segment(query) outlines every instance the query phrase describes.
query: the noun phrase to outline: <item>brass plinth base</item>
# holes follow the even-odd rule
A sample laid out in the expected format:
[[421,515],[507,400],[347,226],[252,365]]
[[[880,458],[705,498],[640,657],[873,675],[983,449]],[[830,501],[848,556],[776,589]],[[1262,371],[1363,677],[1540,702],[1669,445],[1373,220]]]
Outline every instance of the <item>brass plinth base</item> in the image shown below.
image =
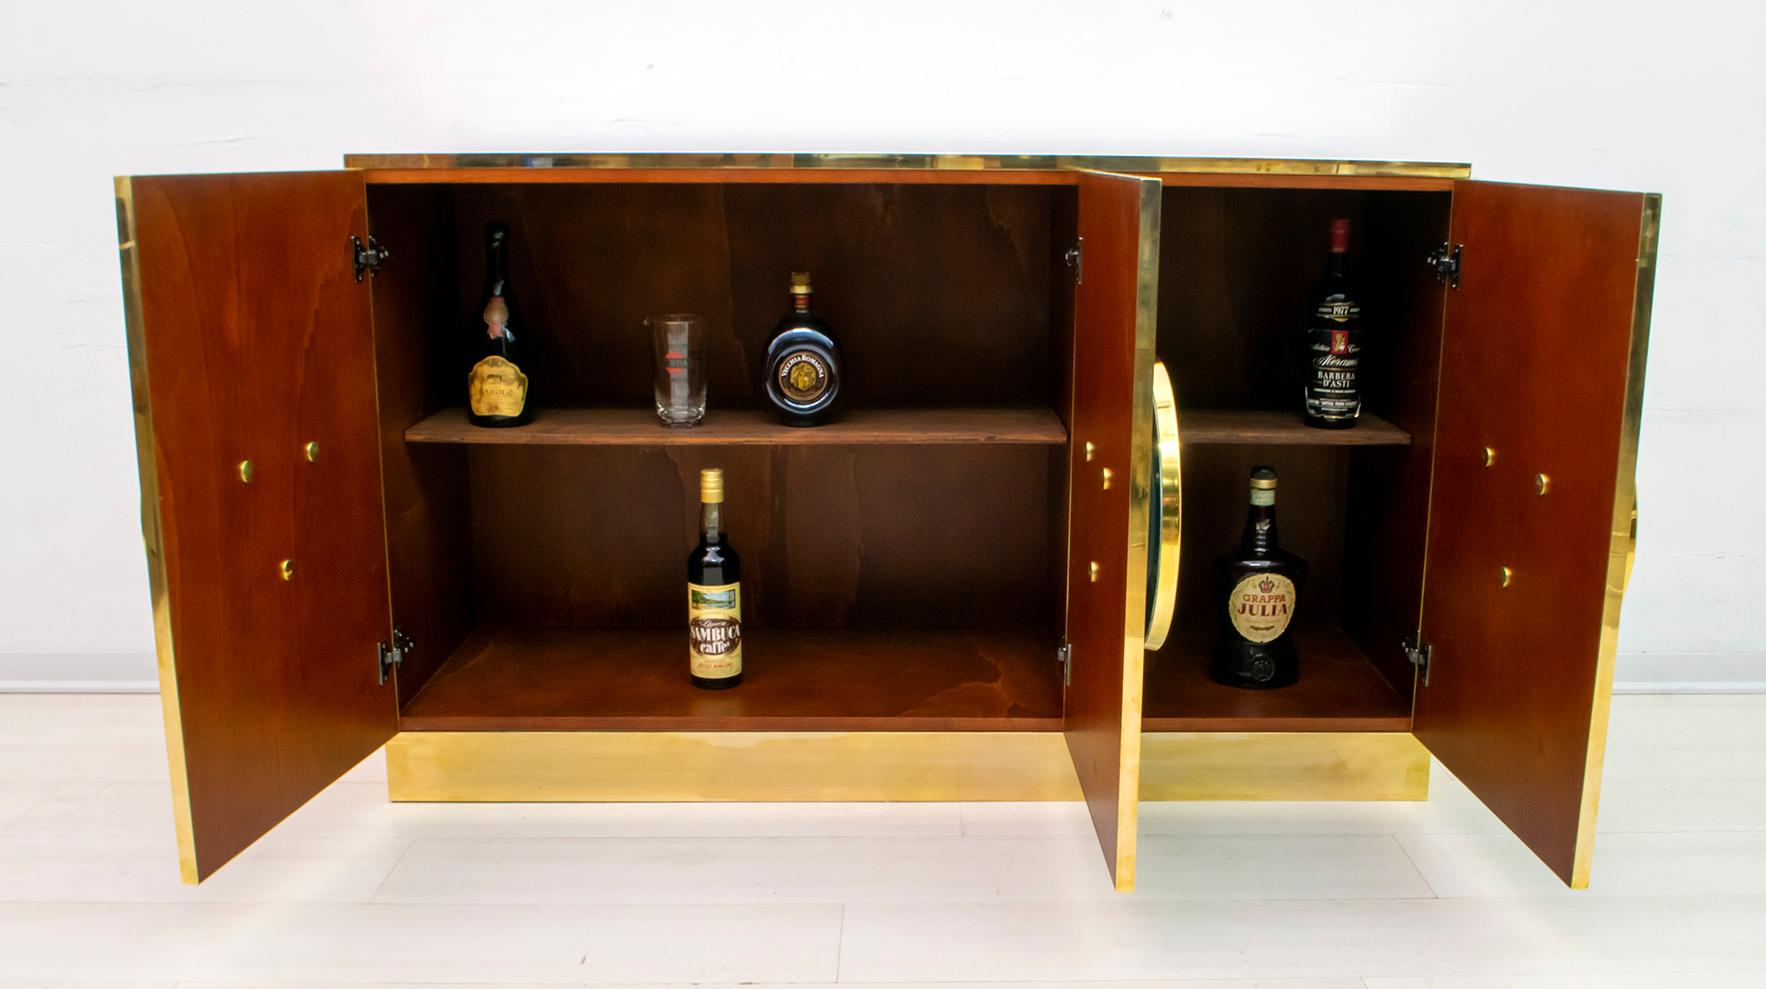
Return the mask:
[[[1057,732],[860,732],[846,733],[646,732],[405,732],[387,744],[389,791],[394,801],[658,801],[1030,801],[1083,799],[1063,737]],[[1150,733],[1142,737],[1141,800],[1422,800],[1428,795],[1428,753],[1409,733]]]
[[940,801],[1077,800],[1083,798],[1062,736],[1056,732],[406,732],[387,745],[389,791],[394,801]]
[[1430,761],[1428,751],[1408,732],[1343,732],[1219,733],[1144,733],[1140,795],[1142,800],[1422,800],[1427,799]]

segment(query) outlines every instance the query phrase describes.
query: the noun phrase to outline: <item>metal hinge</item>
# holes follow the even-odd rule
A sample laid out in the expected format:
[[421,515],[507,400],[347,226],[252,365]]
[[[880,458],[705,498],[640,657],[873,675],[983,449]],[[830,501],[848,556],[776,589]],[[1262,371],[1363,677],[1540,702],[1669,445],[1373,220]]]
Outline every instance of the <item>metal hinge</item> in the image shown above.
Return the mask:
[[1057,662],[1062,665],[1063,686],[1071,685],[1072,653],[1072,647],[1069,641],[1063,638],[1057,649]]
[[394,669],[401,664],[405,656],[414,650],[415,643],[402,628],[395,627],[390,646],[386,641],[377,642],[378,676],[378,683],[383,686],[387,683]]
[[371,234],[365,245],[358,237],[351,235],[350,241],[355,280],[360,283],[367,275],[377,274],[381,263],[390,258],[390,251],[380,245]]
[[1437,280],[1456,290],[1459,286],[1463,245],[1444,242],[1428,256],[1427,263],[1435,272]]
[[1413,633],[1403,641],[1402,646],[1410,663],[1418,669],[1424,686],[1428,686],[1431,668],[1432,654],[1432,645],[1422,642],[1420,638],[1420,633]]
[[1066,264],[1073,271],[1073,278],[1076,285],[1082,283],[1082,271],[1083,237],[1079,237],[1075,246],[1068,248],[1063,257]]

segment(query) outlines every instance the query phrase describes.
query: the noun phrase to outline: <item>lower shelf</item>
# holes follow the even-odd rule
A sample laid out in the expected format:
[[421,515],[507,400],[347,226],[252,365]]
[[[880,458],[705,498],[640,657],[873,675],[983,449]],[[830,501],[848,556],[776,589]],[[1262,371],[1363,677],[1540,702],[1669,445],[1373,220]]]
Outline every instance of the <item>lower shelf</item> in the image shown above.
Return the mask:
[[1346,634],[1333,628],[1297,629],[1296,645],[1300,658],[1300,680],[1291,686],[1267,690],[1251,690],[1218,684],[1207,677],[1213,633],[1174,634],[1164,647],[1146,658],[1143,731],[1174,732],[1410,731],[1411,698],[1399,695]]
[[406,706],[399,723],[403,731],[521,731],[630,730],[653,731],[1059,731],[1062,726],[1062,691],[1052,638],[1039,630],[913,630],[751,629],[744,634],[744,683],[725,692],[696,689],[687,678],[685,632],[681,629],[498,628],[474,631]]

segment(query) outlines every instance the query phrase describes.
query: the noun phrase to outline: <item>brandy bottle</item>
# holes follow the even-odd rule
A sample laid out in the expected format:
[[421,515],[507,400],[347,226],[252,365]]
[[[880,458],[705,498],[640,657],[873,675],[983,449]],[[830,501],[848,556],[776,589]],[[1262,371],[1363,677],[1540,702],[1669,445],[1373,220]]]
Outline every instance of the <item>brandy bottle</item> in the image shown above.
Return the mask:
[[495,222],[486,229],[486,280],[480,299],[467,323],[468,353],[467,392],[469,421],[474,425],[488,427],[521,426],[532,420],[528,375],[532,368],[532,328],[523,318],[510,286],[508,275],[508,227]]
[[838,396],[842,375],[840,356],[829,327],[810,311],[811,281],[809,273],[792,273],[791,280],[792,310],[775,327],[766,352],[766,392],[784,424],[792,426],[816,426],[829,420]]
[[1249,508],[1239,551],[1219,562],[1219,597],[1222,623],[1210,670],[1211,679],[1227,685],[1251,688],[1271,688],[1293,684],[1298,678],[1298,660],[1292,639],[1292,623],[1308,567],[1302,558],[1281,548],[1276,523],[1275,499],[1277,475],[1272,467],[1258,466],[1251,470]]

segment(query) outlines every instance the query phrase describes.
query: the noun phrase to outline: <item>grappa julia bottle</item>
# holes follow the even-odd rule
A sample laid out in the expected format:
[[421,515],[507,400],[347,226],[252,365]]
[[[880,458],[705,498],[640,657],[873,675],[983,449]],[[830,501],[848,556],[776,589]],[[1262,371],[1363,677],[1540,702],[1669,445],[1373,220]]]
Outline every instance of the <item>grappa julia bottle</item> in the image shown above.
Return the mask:
[[1222,623],[1210,670],[1213,680],[1237,687],[1266,688],[1285,686],[1298,680],[1298,658],[1292,641],[1292,622],[1308,567],[1303,558],[1280,547],[1275,510],[1276,470],[1260,465],[1251,471],[1248,512],[1238,552],[1220,561],[1218,598]]

